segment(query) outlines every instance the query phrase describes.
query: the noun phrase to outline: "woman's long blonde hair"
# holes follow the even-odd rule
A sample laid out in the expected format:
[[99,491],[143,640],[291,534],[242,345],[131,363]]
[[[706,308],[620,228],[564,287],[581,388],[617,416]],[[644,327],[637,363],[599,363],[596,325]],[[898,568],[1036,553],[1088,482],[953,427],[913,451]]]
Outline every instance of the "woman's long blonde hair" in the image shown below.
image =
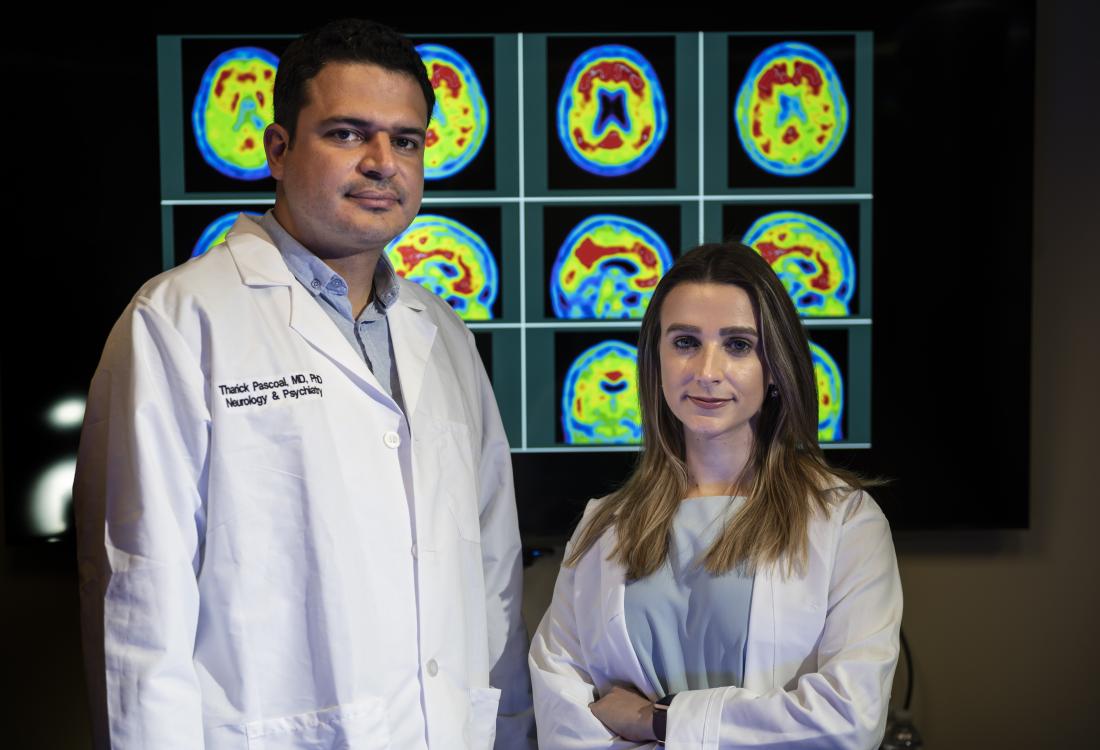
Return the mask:
[[811,354],[800,319],[783,285],[764,259],[744,244],[705,244],[684,254],[662,278],[651,299],[641,325],[638,349],[638,381],[643,429],[643,445],[636,467],[624,485],[605,499],[588,520],[564,565],[574,566],[608,529],[614,527],[618,539],[610,557],[624,566],[628,579],[635,580],[655,572],[667,559],[670,531],[676,511],[689,490],[683,427],[664,399],[660,374],[661,307],[670,290],[683,283],[716,283],[737,285],[749,295],[758,317],[764,370],[779,391],[777,397],[766,397],[757,421],[753,450],[742,476],[750,477],[746,501],[705,555],[704,568],[717,575],[742,564],[748,572],[771,563],[785,562],[787,571],[804,569],[807,557],[809,521],[814,513],[828,514],[835,497],[869,484],[848,472],[827,465],[817,441],[817,396]]

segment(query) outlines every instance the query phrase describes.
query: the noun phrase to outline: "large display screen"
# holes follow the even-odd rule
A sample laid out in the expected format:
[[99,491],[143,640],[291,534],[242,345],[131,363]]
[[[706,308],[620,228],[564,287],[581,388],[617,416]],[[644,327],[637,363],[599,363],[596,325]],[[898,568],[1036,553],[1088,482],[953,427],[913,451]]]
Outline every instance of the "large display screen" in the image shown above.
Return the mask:
[[[810,333],[819,389],[819,438],[825,446],[862,449],[870,446],[872,202],[871,174],[872,32],[678,33],[638,35],[516,34],[414,37],[438,99],[427,137],[424,205],[418,218],[386,250],[398,273],[440,295],[477,333],[480,347],[492,349],[490,374],[514,452],[635,450],[641,439],[635,368],[637,329],[657,281],[686,247],[727,239],[743,241],[765,257],[783,280]],[[256,150],[271,113],[272,83],[286,38],[214,38],[160,37],[162,205],[165,267],[184,261],[217,243],[238,211],[263,212],[273,201],[271,180]]]

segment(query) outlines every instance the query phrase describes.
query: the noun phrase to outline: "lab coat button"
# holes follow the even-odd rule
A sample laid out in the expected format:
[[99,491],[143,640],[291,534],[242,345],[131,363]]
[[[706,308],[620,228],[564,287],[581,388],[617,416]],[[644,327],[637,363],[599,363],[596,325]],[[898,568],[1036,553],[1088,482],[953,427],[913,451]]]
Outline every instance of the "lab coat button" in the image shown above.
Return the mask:
[[394,449],[400,446],[401,440],[399,434],[393,431],[387,431],[383,436],[383,441],[386,446]]
[[433,658],[427,662],[427,671],[429,676],[435,677],[438,673],[438,666],[437,662]]

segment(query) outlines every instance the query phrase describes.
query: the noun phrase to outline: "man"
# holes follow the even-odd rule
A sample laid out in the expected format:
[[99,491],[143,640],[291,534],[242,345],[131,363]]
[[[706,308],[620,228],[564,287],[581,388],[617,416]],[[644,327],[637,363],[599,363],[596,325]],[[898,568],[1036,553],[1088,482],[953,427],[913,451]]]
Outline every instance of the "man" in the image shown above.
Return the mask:
[[241,217],[222,246],[145,284],[113,329],[92,384],[75,482],[85,646],[98,742],[122,748],[489,748],[526,746],[531,717],[520,603],[519,541],[508,448],[492,394],[469,332],[443,301],[395,275],[382,248],[409,224],[422,202],[424,137],[435,95],[411,43],[383,26],[342,20],[294,41],[281,61],[275,85],[275,121],[264,138],[277,190],[275,207],[257,223]]

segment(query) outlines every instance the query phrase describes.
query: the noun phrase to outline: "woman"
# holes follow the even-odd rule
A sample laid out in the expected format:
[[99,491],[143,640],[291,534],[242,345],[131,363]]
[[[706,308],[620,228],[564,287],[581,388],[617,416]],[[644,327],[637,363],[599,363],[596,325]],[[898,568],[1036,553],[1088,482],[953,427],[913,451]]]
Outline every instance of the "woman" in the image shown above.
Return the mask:
[[645,442],[636,469],[621,490],[589,504],[568,548],[550,607],[534,637],[530,657],[540,749],[631,748],[660,739],[675,748],[809,747],[876,748],[884,729],[891,681],[898,655],[901,591],[888,523],[855,476],[827,465],[817,444],[817,401],[811,356],[799,318],[781,283],[763,259],[744,245],[703,245],[683,255],[659,283],[642,322],[638,351],[638,374]]

